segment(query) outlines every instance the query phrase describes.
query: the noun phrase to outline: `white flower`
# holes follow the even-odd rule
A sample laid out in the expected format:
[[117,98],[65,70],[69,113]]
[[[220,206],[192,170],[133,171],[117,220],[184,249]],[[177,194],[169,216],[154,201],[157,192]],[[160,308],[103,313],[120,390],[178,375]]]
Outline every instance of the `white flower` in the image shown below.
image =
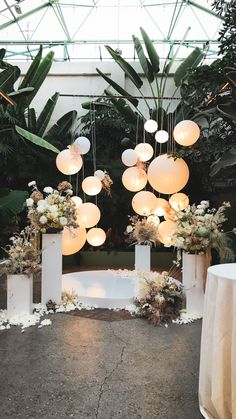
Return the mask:
[[47,217],[45,216],[41,216],[39,220],[41,224],[46,224],[47,222]]
[[59,220],[60,224],[63,226],[67,225],[67,218],[65,217],[60,217]]
[[32,181],[28,183],[28,185],[29,187],[34,186],[36,185],[36,181]]
[[49,319],[45,319],[41,321],[40,325],[44,326],[48,326],[52,324],[52,321]]
[[129,224],[126,228],[126,232],[129,233],[131,233],[133,231],[133,227],[130,225]]
[[27,207],[32,207],[34,203],[34,200],[32,198],[28,198],[27,200],[26,198],[26,203]]
[[70,189],[69,189],[65,191],[67,195],[73,195],[73,191]]
[[209,207],[209,201],[203,200],[199,203],[202,205],[207,208]]
[[[202,209],[198,209],[195,211],[195,215],[203,215],[204,214],[204,210]],[[198,208],[200,207],[199,205]]]
[[47,188],[46,186],[43,190],[44,192],[48,194],[53,193],[53,188],[49,186]]
[[58,206],[54,204],[55,205],[50,205],[49,208],[48,208],[51,213],[56,213],[58,210]]

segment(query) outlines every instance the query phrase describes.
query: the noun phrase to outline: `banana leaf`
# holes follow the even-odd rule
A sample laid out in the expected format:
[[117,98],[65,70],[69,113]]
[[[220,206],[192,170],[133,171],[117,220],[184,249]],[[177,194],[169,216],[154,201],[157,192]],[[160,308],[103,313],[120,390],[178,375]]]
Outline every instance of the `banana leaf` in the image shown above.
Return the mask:
[[133,34],[133,40],[135,48],[136,51],[142,68],[146,77],[150,84],[151,83],[154,81],[154,74],[152,66],[148,60],[145,55],[140,41],[138,37],[135,37]]
[[230,101],[232,102],[230,102],[226,104],[222,104],[217,106],[218,111],[226,117],[234,121],[236,121],[236,102]]
[[4,56],[5,58],[6,49],[2,48],[0,50],[0,60],[3,60]]
[[96,108],[103,109],[107,108],[111,108],[112,106],[112,104],[111,103],[95,101],[86,101],[88,102],[83,102],[81,105],[83,109],[90,110],[91,110],[93,106]]
[[0,90],[1,90],[6,93],[7,93],[13,90],[13,85],[20,75],[20,69],[16,66],[12,66],[8,68],[7,68],[0,73]]
[[181,83],[188,73],[190,69],[192,69],[196,68],[201,61],[204,55],[202,51],[198,48],[195,48],[185,59],[179,66],[175,72],[174,77],[174,79],[176,87],[180,87]]
[[37,120],[36,131],[38,136],[43,136],[46,130],[51,117],[59,97],[59,93],[57,92],[50,98],[49,98],[47,102],[39,116]]
[[35,73],[38,68],[42,58],[42,53],[43,49],[41,44],[39,50],[39,51],[33,60],[26,74],[19,87],[19,89],[22,89],[26,87],[31,86],[31,80]]
[[36,116],[35,109],[33,108],[29,108],[28,111],[28,128],[31,133],[36,133]]
[[211,177],[215,175],[223,168],[234,165],[236,164],[236,147],[234,147],[232,148],[223,154],[223,156],[218,159],[211,167],[210,177],[211,175]]
[[58,154],[61,151],[59,150],[51,144],[45,140],[34,134],[16,125],[15,128],[17,133],[23,137],[27,140],[41,147],[54,152]]
[[135,107],[137,107],[139,102],[138,101],[137,99],[133,98],[132,99],[132,95],[126,91],[120,86],[115,82],[107,76],[101,71],[97,68],[96,67],[96,71],[103,77],[105,81],[117,91],[120,95],[124,96],[128,96],[127,100],[131,102]]
[[159,57],[154,46],[152,42],[145,31],[141,26],[140,29],[145,46],[151,63],[154,74],[156,74],[159,72],[160,68],[160,62]]
[[16,98],[22,95],[25,96],[31,93],[34,89],[33,87],[25,87],[27,88],[19,89],[19,90],[8,93],[9,98],[10,97],[13,97],[15,101],[15,98],[18,99]]
[[18,214],[24,209],[24,205],[26,200],[28,196],[28,192],[19,190],[4,190],[0,195],[0,215],[1,221],[10,218],[17,215]]
[[75,121],[76,121],[77,117],[77,112],[74,110],[67,113],[60,118],[50,129],[47,133],[45,137],[46,139],[53,140],[56,138],[64,138],[72,128]]
[[236,71],[231,71],[226,74],[227,77],[235,88],[236,88]]
[[115,107],[120,113],[128,122],[132,124],[137,122],[137,116],[136,114],[126,102],[124,99],[118,99],[107,89],[104,90],[104,91],[107,96],[108,96]]
[[133,83],[139,90],[143,84],[143,83],[139,75],[138,74],[129,63],[122,58],[117,52],[110,47],[106,45],[105,47],[112,57],[122,69],[125,73],[126,75]]

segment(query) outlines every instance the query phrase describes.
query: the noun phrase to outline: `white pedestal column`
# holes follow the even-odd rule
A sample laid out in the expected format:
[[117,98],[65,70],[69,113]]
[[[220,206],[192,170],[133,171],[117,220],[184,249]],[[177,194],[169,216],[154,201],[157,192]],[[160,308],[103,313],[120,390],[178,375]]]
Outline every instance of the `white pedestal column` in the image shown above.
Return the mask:
[[195,314],[201,316],[203,315],[204,297],[204,292],[203,287],[206,273],[207,269],[206,265],[207,261],[205,255],[188,254],[183,251],[183,255],[182,259],[183,263],[183,268],[182,272],[183,276],[183,283],[186,295],[186,308],[187,312],[191,314]]
[[135,245],[135,270],[145,272],[150,271],[151,266],[151,246],[147,245]]
[[7,316],[9,319],[16,315],[22,314],[24,313],[28,314],[32,314],[33,308],[33,275],[28,276],[24,274],[16,274],[14,275],[7,275]]
[[41,302],[45,304],[50,300],[59,304],[61,300],[62,278],[62,233],[50,234],[46,233],[42,235],[42,272],[41,295]]

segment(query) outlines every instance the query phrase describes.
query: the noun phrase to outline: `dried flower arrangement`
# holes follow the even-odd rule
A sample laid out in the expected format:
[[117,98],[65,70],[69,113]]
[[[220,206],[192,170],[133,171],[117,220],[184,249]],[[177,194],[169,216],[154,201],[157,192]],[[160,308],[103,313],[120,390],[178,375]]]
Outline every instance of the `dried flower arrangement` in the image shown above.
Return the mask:
[[12,243],[8,245],[3,249],[7,254],[8,258],[3,260],[0,264],[0,273],[11,274],[24,274],[29,275],[40,270],[40,252],[35,248],[34,241],[34,236],[32,232],[31,228],[27,227],[19,233],[14,234],[10,239]]
[[162,323],[166,323],[170,321],[175,320],[180,316],[180,311],[183,307],[184,297],[183,285],[178,281],[170,277],[167,271],[162,273],[154,272],[143,272],[138,274],[138,279],[139,283],[137,296],[135,300],[135,304],[138,310],[137,315],[148,319],[153,325],[158,325]]
[[45,233],[51,231],[58,231],[63,230],[64,226],[76,228],[78,226],[76,222],[76,207],[74,203],[71,199],[71,195],[73,195],[72,186],[69,182],[66,181],[60,182],[56,190],[49,186],[44,188],[42,194],[38,189],[34,180],[27,185],[32,187],[33,191],[30,197],[25,201],[28,208],[28,215],[32,228],[37,232]]
[[111,187],[113,183],[113,182],[111,178],[106,170],[104,170],[104,177],[101,181],[103,189],[104,189],[107,194],[107,195],[111,197]]
[[138,216],[129,216],[130,221],[130,225],[127,226],[125,234],[127,238],[126,239],[127,242],[134,245],[136,244],[151,245],[155,245],[158,239],[157,236],[157,228],[156,224],[151,220],[153,219],[149,219],[146,217],[141,218]]

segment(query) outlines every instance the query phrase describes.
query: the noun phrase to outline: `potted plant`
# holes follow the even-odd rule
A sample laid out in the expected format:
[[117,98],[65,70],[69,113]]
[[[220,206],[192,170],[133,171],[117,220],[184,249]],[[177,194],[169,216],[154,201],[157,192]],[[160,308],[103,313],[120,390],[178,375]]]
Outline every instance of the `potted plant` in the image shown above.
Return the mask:
[[31,228],[27,227],[18,234],[16,234],[10,238],[11,244],[5,247],[4,250],[9,257],[2,261],[0,265],[0,272],[7,274],[7,312],[8,318],[25,313],[32,314],[33,306],[32,307],[33,299],[33,273],[40,270],[40,252],[35,247],[32,230]]

